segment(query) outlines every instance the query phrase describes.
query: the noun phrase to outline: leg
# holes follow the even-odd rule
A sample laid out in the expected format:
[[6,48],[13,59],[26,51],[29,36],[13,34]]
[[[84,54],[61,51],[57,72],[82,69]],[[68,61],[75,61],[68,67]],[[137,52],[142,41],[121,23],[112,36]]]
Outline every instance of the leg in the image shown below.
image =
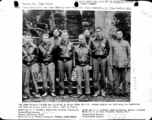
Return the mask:
[[23,74],[24,78],[24,84],[23,82],[24,86],[23,84],[24,88],[23,86],[24,95],[25,95],[29,97],[30,97],[29,85],[30,77],[30,70],[29,66],[24,65],[24,69],[23,67],[24,71],[23,69],[24,73],[24,76]]
[[122,91],[123,95],[125,93],[127,93],[127,84],[126,77],[127,69],[126,68],[122,68],[120,72],[121,74],[120,75],[120,79],[122,82]]
[[55,91],[55,67],[54,63],[50,63],[48,66],[48,74],[50,87],[51,92],[54,93]]
[[33,83],[35,88],[35,92],[38,94],[39,93],[38,90],[37,82],[38,80],[38,70],[39,72],[38,64],[35,64],[31,66],[31,74]]
[[119,75],[120,77],[119,68],[114,67],[113,70],[114,84],[114,93],[120,94],[119,93],[119,89],[120,81],[119,77],[120,79]]
[[81,85],[82,79],[82,67],[80,66],[76,66],[77,80],[77,94],[81,95],[82,93],[82,89]]
[[65,69],[66,67],[65,71],[66,69],[66,74],[68,82],[68,93],[71,94],[72,92],[72,79],[71,81],[72,77],[72,60],[67,62],[66,63]]
[[86,94],[90,94],[91,92],[90,91],[90,87],[89,74],[89,65],[87,65],[83,67],[83,70],[85,82],[85,92]]
[[[101,91],[103,94],[105,87],[106,89],[106,59],[102,59],[100,62],[100,67],[101,73],[100,82],[101,84],[100,83],[101,87]],[[105,96],[104,94],[103,96]]]
[[99,94],[100,87],[99,82],[99,61],[97,59],[93,59],[93,82],[94,90],[95,94]]
[[60,93],[62,96],[64,94],[64,90],[65,88],[64,84],[65,72],[65,63],[64,62],[59,60],[58,63],[59,79]]
[[43,87],[44,91],[47,92],[47,65],[46,65],[42,63],[42,66],[41,71],[42,75]]

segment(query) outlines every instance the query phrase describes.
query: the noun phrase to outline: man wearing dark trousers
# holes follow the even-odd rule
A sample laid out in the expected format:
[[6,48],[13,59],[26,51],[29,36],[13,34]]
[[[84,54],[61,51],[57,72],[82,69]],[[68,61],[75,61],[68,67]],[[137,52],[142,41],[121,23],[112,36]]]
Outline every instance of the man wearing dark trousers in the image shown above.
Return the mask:
[[39,59],[41,66],[41,74],[43,82],[43,86],[44,94],[42,95],[43,97],[47,96],[48,92],[48,88],[47,81],[49,79],[50,88],[51,96],[55,97],[56,96],[55,93],[55,66],[53,60],[55,54],[54,49],[55,47],[54,42],[53,40],[49,40],[49,35],[46,33],[44,33],[42,37],[42,41],[43,41],[39,46]]
[[127,68],[130,67],[130,46],[128,42],[123,39],[123,32],[121,30],[117,30],[116,32],[117,40],[112,42],[110,56],[111,57],[110,61],[110,65],[113,70],[114,84],[114,93],[115,95],[119,95],[121,94],[119,90],[119,87],[122,82],[122,95],[125,96],[127,95],[128,97],[127,83],[126,76],[127,72]]
[[[92,52],[93,62],[93,79],[94,93],[95,91],[94,95],[95,97],[99,95],[101,91],[101,95],[103,96],[107,95],[105,93],[106,83],[106,75],[105,77],[106,71],[106,58],[109,54],[110,46],[109,48],[109,43],[108,39],[104,37],[101,35],[102,29],[103,28],[97,27],[95,31],[95,38],[93,38],[90,42],[90,48]],[[100,81],[99,78],[99,72],[100,74]]]
[[63,96],[65,91],[65,87],[64,83],[65,75],[65,73],[67,78],[68,84],[68,92],[71,96],[72,92],[72,80],[71,82],[72,75],[72,71],[74,67],[74,49],[75,49],[73,44],[69,41],[69,36],[67,31],[65,30],[63,30],[62,33],[62,40],[61,40],[57,49],[58,53],[58,64],[59,80],[59,84],[60,88],[59,92],[61,96]]
[[51,41],[54,41],[55,49],[56,56],[55,54],[54,58],[55,70],[55,78],[58,79],[58,58],[57,54],[58,54],[56,50],[56,49],[59,44],[61,40],[61,39],[60,35],[59,37],[60,33],[59,29],[55,28],[53,31],[53,38],[52,36]]
[[77,78],[77,93],[78,95],[82,95],[82,86],[81,86],[83,74],[84,74],[85,84],[85,93],[87,97],[89,97],[91,93],[90,88],[89,74],[89,70],[93,69],[92,68],[92,59],[90,47],[87,45],[86,41],[85,36],[81,34],[80,36],[79,34],[79,43],[75,48],[75,62],[76,66]]
[[30,33],[26,33],[25,38],[24,37],[25,42],[22,47],[22,51],[23,57],[22,56],[23,64],[23,77],[22,75],[23,79],[23,99],[26,98],[31,98],[31,93],[30,95],[29,86],[30,80],[31,78],[34,85],[36,94],[35,96],[38,97],[40,97],[37,84],[38,74],[38,68],[39,70],[37,62],[38,53],[36,45],[32,44],[31,40],[32,41],[31,35]]

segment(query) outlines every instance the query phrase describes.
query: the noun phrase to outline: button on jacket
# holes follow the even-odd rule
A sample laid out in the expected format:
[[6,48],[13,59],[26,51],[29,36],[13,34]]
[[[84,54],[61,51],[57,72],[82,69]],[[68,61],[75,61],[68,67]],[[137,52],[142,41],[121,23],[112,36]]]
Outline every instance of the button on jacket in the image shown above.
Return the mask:
[[23,44],[22,49],[23,60],[23,64],[30,66],[31,65],[37,62],[38,50],[36,46],[37,45],[31,44],[28,46],[25,44]]
[[110,60],[110,65],[112,65],[116,67],[123,68],[129,66],[130,66],[130,46],[128,42],[124,40],[119,41],[117,40],[115,41],[113,41],[110,55],[111,59]]
[[42,64],[43,63],[47,64],[53,61],[53,58],[55,54],[54,49],[54,41],[53,40],[49,41],[50,42],[40,44],[38,48],[39,48],[39,60]]
[[74,60],[74,51],[75,47],[74,47],[73,43],[72,43],[69,41],[67,41],[61,40],[57,49],[58,49],[57,52],[58,52],[58,56],[59,60],[64,60],[62,61],[67,60],[65,61],[70,60]]
[[90,46],[92,53],[92,57],[95,58],[102,58],[102,59],[106,58],[109,54],[110,48],[108,39],[104,37],[96,38],[97,37],[93,38],[92,39],[90,42]]
[[91,51],[88,45],[83,45],[83,46],[79,44],[79,45],[76,46],[75,53],[75,62],[76,60],[75,64],[78,65],[88,65],[92,66],[92,60]]

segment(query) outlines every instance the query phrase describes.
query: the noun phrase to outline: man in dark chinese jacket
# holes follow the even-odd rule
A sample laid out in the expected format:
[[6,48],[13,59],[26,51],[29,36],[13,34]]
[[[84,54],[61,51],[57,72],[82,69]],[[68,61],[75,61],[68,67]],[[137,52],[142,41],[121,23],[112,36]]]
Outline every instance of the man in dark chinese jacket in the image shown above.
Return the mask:
[[74,49],[75,49],[73,44],[70,42],[68,36],[69,38],[68,32],[65,30],[63,30],[62,33],[62,40],[61,40],[57,49],[58,53],[58,65],[59,79],[59,83],[60,89],[59,91],[61,96],[65,95],[64,94],[65,88],[64,82],[65,76],[65,73],[67,78],[68,84],[68,92],[71,96],[72,92],[72,82],[71,80],[72,76],[72,72],[74,65]]
[[89,96],[91,93],[90,89],[89,74],[89,70],[93,69],[92,68],[92,59],[90,47],[87,45],[86,41],[85,36],[81,34],[80,36],[79,34],[79,43],[75,48],[75,62],[76,66],[77,78],[77,93],[78,95],[82,95],[82,85],[81,87],[82,77],[84,73],[85,85],[85,92],[86,96]]
[[51,96],[55,97],[56,96],[55,93],[55,66],[53,60],[55,54],[54,49],[55,47],[54,42],[53,40],[49,40],[49,35],[46,33],[44,33],[42,37],[43,42],[39,45],[39,61],[41,65],[41,71],[43,83],[44,94],[42,95],[43,97],[47,96],[48,92],[47,80],[49,79],[50,88]]
[[[95,36],[96,34],[95,38],[93,38],[90,42],[90,48],[92,52],[93,62],[93,80],[94,92],[95,92],[94,96],[98,96],[100,93],[101,91],[101,95],[104,96],[105,96],[105,90],[104,90],[106,86],[106,75],[105,77],[106,69],[106,58],[109,54],[109,50],[110,50],[108,39],[104,37],[101,35],[102,29],[99,27],[97,27],[95,31]],[[99,73],[101,73],[100,76],[100,81],[99,78]]]
[[23,64],[23,77],[22,75],[23,79],[23,98],[31,98],[31,93],[30,95],[29,86],[30,80],[31,78],[34,85],[36,94],[35,96],[38,97],[40,97],[37,85],[38,73],[39,67],[38,69],[37,59],[38,53],[36,45],[32,44],[31,40],[32,41],[31,35],[30,33],[26,33],[25,38],[24,36],[24,40],[25,40],[23,45],[22,46],[22,50],[23,58],[22,56]]

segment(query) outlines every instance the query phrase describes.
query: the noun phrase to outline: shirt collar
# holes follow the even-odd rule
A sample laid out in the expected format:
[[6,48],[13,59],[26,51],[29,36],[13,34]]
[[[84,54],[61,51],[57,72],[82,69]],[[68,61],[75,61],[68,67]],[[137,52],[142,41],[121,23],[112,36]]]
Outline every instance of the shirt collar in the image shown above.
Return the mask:
[[95,37],[95,40],[99,41],[104,39],[103,38],[101,35],[99,38]]
[[117,38],[117,42],[120,43],[124,40],[123,39],[119,40]]
[[81,47],[86,47],[86,44],[82,45],[84,46],[80,45],[80,42],[78,47],[80,48]]

